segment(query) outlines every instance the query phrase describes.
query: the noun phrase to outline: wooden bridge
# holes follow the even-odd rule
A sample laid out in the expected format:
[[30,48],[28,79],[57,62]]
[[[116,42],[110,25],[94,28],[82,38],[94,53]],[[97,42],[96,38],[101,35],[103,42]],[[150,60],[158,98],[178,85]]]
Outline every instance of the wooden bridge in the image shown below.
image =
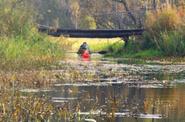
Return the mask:
[[127,45],[127,43],[130,35],[131,36],[135,36],[142,35],[142,34],[144,31],[144,29],[140,29],[126,30],[120,30],[122,29],[114,30],[89,30],[73,29],[56,29],[45,26],[39,25],[38,28],[40,32],[43,32],[48,34],[49,35],[57,37],[62,36],[70,37],[81,38],[114,38],[119,37],[124,39],[122,40],[124,40],[126,44],[124,45]]

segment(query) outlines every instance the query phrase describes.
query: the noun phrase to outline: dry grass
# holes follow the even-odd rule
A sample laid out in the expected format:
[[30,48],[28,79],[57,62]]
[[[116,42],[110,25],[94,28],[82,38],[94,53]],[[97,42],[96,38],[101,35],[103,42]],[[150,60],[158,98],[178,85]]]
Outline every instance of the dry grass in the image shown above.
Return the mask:
[[70,51],[73,52],[77,52],[80,46],[83,42],[87,42],[92,52],[97,52],[99,51],[108,49],[109,47],[117,42],[122,42],[123,44],[123,41],[119,38],[107,39],[95,38],[91,39],[87,38],[75,38],[59,37],[50,37],[51,39],[52,40],[59,43],[60,45],[61,43],[61,46],[65,47],[69,47],[66,50],[70,52]]
[[147,28],[148,29],[150,33],[154,34],[154,36],[160,35],[159,34],[160,32],[165,31],[169,31],[177,29],[181,27],[184,23],[184,16],[185,18],[184,11],[185,13],[184,9],[180,8],[174,8],[169,6],[166,8],[162,8],[164,9],[159,10],[156,12],[149,12],[147,15],[147,17],[145,23],[145,28]]
[[184,56],[185,54],[185,41],[184,43],[185,36],[184,32],[185,28],[185,9],[181,8],[177,8],[169,6],[167,7],[162,9],[156,12],[150,13],[148,13],[146,20],[145,26],[147,30],[145,34],[145,44],[144,46],[148,48],[156,48],[164,54],[164,55],[169,56]]

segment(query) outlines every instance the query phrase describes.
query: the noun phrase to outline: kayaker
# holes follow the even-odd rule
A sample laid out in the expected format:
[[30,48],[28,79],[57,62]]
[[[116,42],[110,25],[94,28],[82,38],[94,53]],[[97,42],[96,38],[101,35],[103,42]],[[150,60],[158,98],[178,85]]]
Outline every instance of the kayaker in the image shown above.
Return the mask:
[[88,45],[87,42],[83,42],[83,45],[82,43],[77,53],[82,55],[85,51],[86,54],[88,50],[89,55],[91,53]]

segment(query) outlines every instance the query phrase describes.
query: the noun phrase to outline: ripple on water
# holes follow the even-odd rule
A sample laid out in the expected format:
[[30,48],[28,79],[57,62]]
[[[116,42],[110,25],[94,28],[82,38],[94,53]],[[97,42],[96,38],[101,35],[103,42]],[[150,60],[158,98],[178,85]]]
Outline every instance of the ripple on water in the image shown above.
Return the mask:
[[[91,115],[98,116],[106,116],[113,114],[117,117],[140,118],[149,119],[147,118],[156,119],[163,119],[164,115],[168,115],[169,112],[171,116],[176,114],[174,113],[183,113],[184,111],[179,109],[183,108],[183,104],[175,101],[180,98],[185,99],[185,95],[180,95],[181,91],[177,91],[175,85],[179,83],[185,84],[185,65],[161,65],[157,64],[153,65],[149,64],[117,64],[114,62],[108,61],[92,61],[84,63],[80,61],[76,62],[77,61],[60,62],[64,64],[65,70],[61,70],[56,71],[62,74],[67,71],[64,71],[71,68],[73,69],[69,71],[75,70],[83,74],[88,73],[96,74],[98,78],[95,80],[91,80],[87,79],[75,82],[75,80],[64,83],[64,81],[58,81],[53,84],[53,89],[58,89],[58,93],[53,94],[51,101],[55,103],[71,102],[75,104],[79,104],[82,110],[76,114],[78,114],[84,117]],[[70,94],[68,93],[63,89],[72,88],[74,87],[73,92]],[[115,105],[117,111],[114,113],[110,113],[113,112],[106,109],[113,110],[112,105]],[[103,105],[102,110],[93,111],[89,111],[92,110],[101,108],[101,105]],[[182,73],[181,79],[175,76]],[[127,112],[122,110],[127,109]],[[133,112],[137,109],[136,113]],[[36,91],[41,91],[37,89]],[[170,111],[173,109],[174,111]]]
[[132,117],[130,116],[138,118],[151,119],[162,119],[162,115],[160,114],[141,114],[143,113],[139,114],[135,114],[128,112],[122,112],[110,113],[99,111],[91,111],[89,112],[79,112],[76,114],[80,115],[84,115],[88,116],[89,115],[104,116],[110,115],[114,114],[115,117]]
[[52,97],[51,100],[52,102],[57,103],[65,103],[65,102],[77,100],[79,98],[71,97],[72,98],[64,97]]
[[45,92],[50,92],[54,90],[46,89],[22,89],[18,91],[26,93],[32,93]]
[[100,82],[94,83],[96,82],[88,83],[66,83],[62,84],[58,83],[59,84],[54,84],[55,87],[68,86],[80,87],[84,87],[99,86],[106,86],[117,85],[115,84],[119,85],[123,85],[124,81],[119,81],[113,82],[109,81],[111,82]]

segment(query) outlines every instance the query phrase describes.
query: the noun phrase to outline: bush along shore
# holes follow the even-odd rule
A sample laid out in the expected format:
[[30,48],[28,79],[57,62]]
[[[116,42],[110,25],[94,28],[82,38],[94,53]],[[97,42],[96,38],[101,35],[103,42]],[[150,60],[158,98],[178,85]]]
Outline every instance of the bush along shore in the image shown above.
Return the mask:
[[54,41],[47,36],[43,34],[38,33],[35,19],[37,15],[34,13],[37,13],[32,5],[27,3],[29,1],[7,0],[0,0],[0,28],[1,26],[0,33],[0,98],[1,96],[0,105],[0,121],[16,121],[14,122],[23,121],[38,121],[51,120],[50,116],[51,117],[54,113],[56,118],[52,121],[62,120],[66,112],[55,106],[45,96],[41,97],[33,94],[24,94],[23,96],[19,90],[22,88],[39,88],[42,86],[46,88],[47,86],[43,84],[48,84],[46,77],[41,75],[48,71],[43,71],[48,65],[53,64],[64,56],[64,48],[66,45],[61,46],[57,41]]
[[131,37],[127,46],[128,47],[121,48],[116,51],[111,51],[114,52],[110,55],[112,56],[120,57],[142,58],[159,58],[164,57],[162,58],[171,57],[176,57],[176,58],[185,56],[185,32],[184,34],[185,28],[185,12],[184,8],[179,7],[179,8],[168,6],[166,7],[161,9],[157,11],[152,12],[148,12],[146,15],[145,26],[145,31],[142,37]]
[[37,29],[37,25],[35,25],[36,12],[35,11],[33,7],[28,5],[29,4],[25,1],[20,2],[8,0],[6,1],[0,1],[0,5],[1,3],[2,7],[0,10],[0,17],[1,15],[0,24],[1,27],[0,32],[0,69],[3,70],[24,69],[33,68],[43,66],[52,63],[63,56],[64,55],[62,47],[61,47],[55,42],[50,41],[48,37],[45,35],[38,33]]

